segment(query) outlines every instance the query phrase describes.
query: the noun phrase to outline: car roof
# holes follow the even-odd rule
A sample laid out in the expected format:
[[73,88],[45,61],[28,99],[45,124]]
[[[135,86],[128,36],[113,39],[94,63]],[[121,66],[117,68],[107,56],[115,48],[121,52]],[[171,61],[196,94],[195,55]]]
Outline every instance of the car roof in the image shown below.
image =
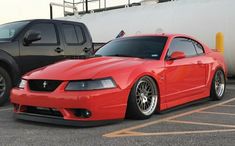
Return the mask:
[[192,38],[192,39],[194,38],[190,36],[185,34],[177,34],[171,33],[173,34],[167,33],[163,33],[159,34],[143,34],[139,35],[125,36],[128,37],[152,37],[156,36],[169,37],[173,38],[176,37],[183,37]]
[[57,19],[59,20],[55,19],[57,20],[53,19],[30,19],[26,20],[14,21],[6,23],[5,24],[17,22],[22,22],[29,21],[30,23],[33,22],[38,22],[36,21],[43,22],[60,22],[69,23],[67,22],[74,23],[78,23],[83,24],[81,22],[66,20],[61,20]]

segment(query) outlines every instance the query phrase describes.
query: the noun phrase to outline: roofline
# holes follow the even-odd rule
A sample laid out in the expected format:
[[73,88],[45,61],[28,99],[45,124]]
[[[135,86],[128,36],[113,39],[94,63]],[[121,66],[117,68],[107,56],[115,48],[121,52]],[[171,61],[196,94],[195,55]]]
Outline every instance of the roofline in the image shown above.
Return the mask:
[[137,35],[123,36],[126,37],[141,37],[154,36],[152,37],[156,36],[160,36],[172,38],[179,37],[188,37],[194,39],[194,37],[184,34],[177,34],[171,33],[173,34],[169,33],[163,33],[159,34],[143,34]]
[[23,22],[27,21],[31,22],[38,21],[45,21],[58,22],[69,22],[82,23],[82,22],[73,21],[69,20],[65,20],[51,19],[24,19],[26,20],[13,21],[5,23],[0,24],[0,25],[5,24],[13,23],[18,22]]

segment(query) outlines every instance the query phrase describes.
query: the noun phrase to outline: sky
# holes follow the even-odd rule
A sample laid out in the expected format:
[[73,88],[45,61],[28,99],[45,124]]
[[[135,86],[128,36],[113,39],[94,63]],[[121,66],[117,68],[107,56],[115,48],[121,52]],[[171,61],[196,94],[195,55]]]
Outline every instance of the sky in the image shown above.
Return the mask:
[[[63,0],[1,0],[0,9],[0,24],[1,24],[14,21],[29,19],[38,19],[43,18],[48,19],[50,18],[49,3],[52,2],[63,4]],[[128,0],[106,0],[106,5],[109,6],[124,4],[128,2]],[[63,15],[63,8],[59,7],[53,7],[53,11],[54,17],[62,17]],[[91,8],[98,6],[98,2],[91,4]],[[131,3],[135,2],[139,2],[141,0],[131,0]],[[101,6],[104,6],[104,0],[101,0]],[[83,0],[75,0],[75,2],[78,2]],[[78,8],[82,8],[81,4]],[[69,0],[67,1],[71,1],[73,0]]]

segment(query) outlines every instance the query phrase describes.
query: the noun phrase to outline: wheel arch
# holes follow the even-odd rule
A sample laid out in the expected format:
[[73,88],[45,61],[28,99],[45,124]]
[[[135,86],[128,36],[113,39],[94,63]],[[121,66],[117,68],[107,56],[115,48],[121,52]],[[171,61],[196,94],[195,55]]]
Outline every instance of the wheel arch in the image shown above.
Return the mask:
[[20,78],[20,70],[18,65],[12,56],[11,56],[7,53],[1,50],[0,51],[0,67],[4,68],[9,74],[10,78],[11,76],[12,85],[15,86],[16,86]]
[[213,73],[211,74],[211,78],[209,84],[209,92],[211,92],[212,85],[214,78],[215,75],[218,70],[224,71],[223,72],[225,76],[225,84],[227,81],[226,82],[227,78],[227,77],[225,73],[226,73],[223,67],[224,66],[219,65],[217,66],[213,69]]
[[[158,94],[157,92],[158,96],[157,111],[157,112],[161,112],[160,111],[161,97],[160,99],[161,93],[160,86],[158,81],[154,76],[153,74],[149,73],[144,73],[139,75],[133,80],[135,81],[131,84],[131,88],[133,88],[133,87],[138,80],[145,76],[147,76],[151,78],[154,82],[156,86],[157,90]],[[129,96],[128,97],[129,99]]]

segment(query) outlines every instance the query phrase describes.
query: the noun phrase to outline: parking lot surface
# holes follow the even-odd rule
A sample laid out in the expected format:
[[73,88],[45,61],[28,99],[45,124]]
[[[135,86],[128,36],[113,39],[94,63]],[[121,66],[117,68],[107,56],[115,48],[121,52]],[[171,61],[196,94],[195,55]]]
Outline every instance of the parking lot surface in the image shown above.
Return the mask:
[[89,128],[84,128],[60,126],[15,120],[13,117],[12,106],[8,105],[0,108],[0,146],[16,146],[39,145],[41,146],[46,145],[50,146],[69,145],[82,145],[87,146],[102,145],[129,145],[127,146],[138,145],[144,146],[148,145],[171,146],[177,145],[184,146],[200,146],[204,145],[209,146],[219,146],[223,145],[228,146],[235,146],[235,84],[234,80],[229,82],[224,100],[218,101],[211,101],[206,99],[199,101],[154,115],[153,117],[147,120],[140,121],[136,120],[127,120],[111,125]]

